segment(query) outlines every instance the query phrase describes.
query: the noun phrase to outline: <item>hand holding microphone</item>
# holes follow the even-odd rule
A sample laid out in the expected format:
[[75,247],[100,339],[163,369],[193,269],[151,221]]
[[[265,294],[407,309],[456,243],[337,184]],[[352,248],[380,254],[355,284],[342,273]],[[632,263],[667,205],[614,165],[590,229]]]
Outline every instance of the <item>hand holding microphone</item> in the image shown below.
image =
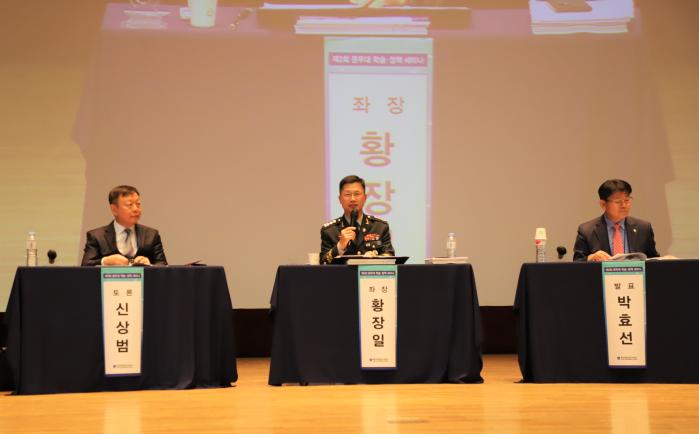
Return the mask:
[[350,225],[341,230],[340,235],[339,243],[343,250],[346,250],[352,240],[356,239],[357,223],[358,214],[357,210],[352,210],[350,214]]

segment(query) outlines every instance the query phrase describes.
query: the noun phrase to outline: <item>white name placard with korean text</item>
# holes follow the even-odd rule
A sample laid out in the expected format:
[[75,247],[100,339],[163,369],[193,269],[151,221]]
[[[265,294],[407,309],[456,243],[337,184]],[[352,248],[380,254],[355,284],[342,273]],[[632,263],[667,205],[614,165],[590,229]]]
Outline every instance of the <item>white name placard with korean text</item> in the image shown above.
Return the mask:
[[646,361],[645,263],[641,261],[602,262],[602,271],[605,314],[609,367],[646,367]]
[[326,37],[325,41],[326,177],[326,218],[335,218],[343,212],[338,200],[338,183],[345,176],[355,174],[365,179],[367,198],[363,212],[389,220],[394,245],[402,255],[421,261],[426,255],[430,222],[432,115],[432,81],[433,59],[431,38],[395,37]]
[[141,365],[143,317],[143,291],[144,271],[143,267],[103,267],[101,271],[103,324],[105,368],[105,375],[109,376],[128,375],[141,375]]
[[358,267],[360,347],[362,369],[395,369],[397,365],[396,356],[397,334],[397,265],[360,265]]

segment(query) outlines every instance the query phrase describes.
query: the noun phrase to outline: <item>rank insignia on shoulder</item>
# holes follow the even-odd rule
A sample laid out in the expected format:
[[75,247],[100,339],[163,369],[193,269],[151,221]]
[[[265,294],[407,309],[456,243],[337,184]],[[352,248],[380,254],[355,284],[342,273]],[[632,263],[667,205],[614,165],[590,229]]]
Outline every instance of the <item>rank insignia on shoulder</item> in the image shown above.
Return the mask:
[[340,220],[338,219],[334,219],[332,220],[327,222],[323,224],[323,228],[326,228],[335,224]]
[[381,222],[387,223],[387,221],[379,217],[372,215],[367,215],[368,218]]

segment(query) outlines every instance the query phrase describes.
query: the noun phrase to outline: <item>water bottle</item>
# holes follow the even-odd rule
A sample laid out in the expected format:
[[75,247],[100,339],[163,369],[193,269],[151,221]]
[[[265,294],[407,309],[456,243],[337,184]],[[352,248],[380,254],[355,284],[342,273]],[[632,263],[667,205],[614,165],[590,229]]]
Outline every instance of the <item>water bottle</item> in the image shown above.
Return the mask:
[[451,258],[455,257],[456,251],[456,238],[455,233],[448,233],[448,236],[446,244],[446,256],[450,258]]
[[28,233],[28,237],[26,241],[26,266],[38,266],[37,246],[37,242],[35,232],[31,231]]
[[537,228],[535,234],[536,259],[536,263],[541,263],[546,262],[546,243],[547,239],[546,234],[546,228]]

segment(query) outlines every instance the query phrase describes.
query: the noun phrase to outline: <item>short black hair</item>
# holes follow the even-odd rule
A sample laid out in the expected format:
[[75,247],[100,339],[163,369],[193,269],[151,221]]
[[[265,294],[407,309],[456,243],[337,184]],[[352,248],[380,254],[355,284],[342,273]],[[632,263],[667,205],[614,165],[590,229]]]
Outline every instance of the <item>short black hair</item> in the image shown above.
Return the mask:
[[135,187],[127,185],[120,185],[111,189],[108,196],[108,200],[110,204],[117,204],[119,197],[125,196],[129,196],[135,193],[140,196],[139,191]]
[[361,178],[355,175],[348,175],[341,180],[339,184],[339,192],[341,193],[343,188],[346,184],[359,183],[362,185],[362,188],[365,193],[366,191],[365,181]]
[[602,183],[598,189],[598,193],[600,200],[607,200],[613,194],[617,192],[623,192],[629,195],[632,193],[632,189],[631,185],[627,182],[623,180],[619,179],[610,179]]

